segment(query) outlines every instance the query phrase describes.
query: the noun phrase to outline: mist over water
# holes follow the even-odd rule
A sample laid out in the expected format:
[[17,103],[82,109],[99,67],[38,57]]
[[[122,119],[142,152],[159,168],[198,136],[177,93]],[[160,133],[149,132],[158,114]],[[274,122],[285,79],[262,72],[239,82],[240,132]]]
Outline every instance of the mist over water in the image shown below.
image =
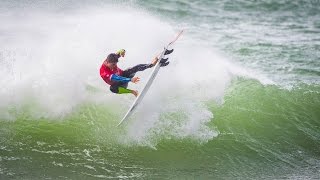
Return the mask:
[[[91,103],[99,103],[122,107],[115,112],[119,120],[133,100],[133,97],[120,96],[116,97],[108,91],[108,87],[99,77],[98,70],[106,55],[120,48],[127,48],[127,56],[118,63],[122,70],[139,63],[149,63],[162,47],[174,37],[176,30],[170,25],[148,14],[128,7],[123,8],[116,5],[107,5],[102,8],[92,8],[69,11],[60,13],[38,10],[25,16],[23,20],[14,16],[5,19],[10,30],[9,44],[3,43],[2,60],[3,67],[2,82],[4,88],[1,94],[3,118],[9,120],[16,120],[20,114],[27,113],[32,120],[46,118],[54,120],[61,120],[82,104]],[[217,132],[211,130],[204,124],[212,119],[213,115],[204,104],[209,100],[221,101],[226,87],[231,83],[233,65],[224,58],[208,47],[194,47],[190,36],[187,31],[176,47],[176,53],[171,56],[172,61],[169,67],[161,71],[159,77],[137,113],[135,119],[140,119],[135,126],[129,126],[128,136],[139,140],[149,137],[147,131],[153,128],[162,127],[161,131],[150,133],[157,135],[170,134],[174,137],[193,137],[206,141],[216,136]],[[172,124],[165,119],[160,123],[161,116],[170,116],[170,112],[179,113],[180,119],[174,117],[172,121],[180,121],[171,132],[168,128]],[[139,85],[130,85],[131,88],[141,89],[150,72],[137,74],[143,78]],[[134,127],[145,128],[145,132],[141,131],[141,137],[137,137],[135,129],[130,134],[130,128],[137,129]],[[88,86],[98,89],[98,93],[88,92]]]
[[[1,1],[0,9],[0,60],[0,179],[26,179],[65,178],[69,179],[130,178],[158,178],[183,179],[192,177],[203,179],[318,179],[320,166],[319,149],[320,90],[319,85],[319,21],[318,6],[310,6],[306,1],[201,1],[197,2],[181,1],[102,1],[36,2],[19,2]],[[115,128],[134,100],[133,95],[116,95],[110,92],[108,87],[100,77],[99,68],[108,54],[122,48],[127,49],[126,57],[121,59],[118,65],[122,70],[140,63],[149,63],[176,34],[181,28],[186,30],[174,46],[175,51],[170,55],[170,65],[162,68],[144,99],[128,123],[120,128]],[[129,88],[141,90],[152,69],[137,73],[141,80],[138,84],[130,84]]]

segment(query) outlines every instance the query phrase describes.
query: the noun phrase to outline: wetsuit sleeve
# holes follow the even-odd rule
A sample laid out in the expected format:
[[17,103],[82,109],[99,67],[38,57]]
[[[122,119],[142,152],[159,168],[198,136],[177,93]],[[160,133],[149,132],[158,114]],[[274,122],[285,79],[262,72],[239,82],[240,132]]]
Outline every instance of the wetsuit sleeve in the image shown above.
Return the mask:
[[113,81],[122,82],[126,82],[124,83],[129,82],[131,81],[131,78],[128,78],[116,75],[117,74],[112,74],[111,76],[111,80]]

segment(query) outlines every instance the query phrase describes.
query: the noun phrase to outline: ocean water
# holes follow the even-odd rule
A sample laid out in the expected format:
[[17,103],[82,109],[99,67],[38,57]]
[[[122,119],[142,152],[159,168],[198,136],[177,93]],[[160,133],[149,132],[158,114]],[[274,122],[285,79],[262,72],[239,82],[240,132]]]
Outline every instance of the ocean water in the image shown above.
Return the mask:
[[[320,1],[316,0],[260,0],[224,0],[220,1],[208,0],[199,1],[185,0],[86,1],[13,1],[1,0],[0,6],[0,179],[289,179],[320,179]],[[126,125],[119,128],[115,128],[135,98],[131,95],[113,95],[98,74],[100,66],[107,54],[121,48],[127,49],[126,57],[118,63],[124,69],[139,63],[148,63],[181,29],[185,30],[183,36],[176,42],[169,66],[161,70],[141,105]],[[130,88],[141,90],[151,70],[136,74],[142,78],[140,84],[130,84]]]

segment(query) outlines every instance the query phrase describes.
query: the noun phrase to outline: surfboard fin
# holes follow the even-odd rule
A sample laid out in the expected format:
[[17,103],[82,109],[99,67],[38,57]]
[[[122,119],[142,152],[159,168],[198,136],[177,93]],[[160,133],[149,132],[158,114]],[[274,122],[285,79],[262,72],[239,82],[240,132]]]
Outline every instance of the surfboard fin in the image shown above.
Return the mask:
[[160,66],[161,67],[167,66],[170,62],[168,61],[164,63],[161,63]]
[[160,61],[160,63],[164,63],[167,62],[168,58],[162,58]]
[[167,48],[164,54],[165,55],[171,54],[174,50],[175,49],[168,50]]

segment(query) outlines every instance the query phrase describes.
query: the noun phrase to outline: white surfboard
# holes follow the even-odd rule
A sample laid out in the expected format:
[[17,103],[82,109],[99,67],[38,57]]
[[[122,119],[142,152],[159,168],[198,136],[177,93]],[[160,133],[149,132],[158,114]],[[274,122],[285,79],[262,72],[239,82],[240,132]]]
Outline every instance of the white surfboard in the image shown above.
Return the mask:
[[145,95],[149,89],[158,72],[160,68],[160,61],[164,56],[164,54],[166,50],[171,45],[180,37],[183,32],[183,30],[179,32],[179,33],[175,38],[175,39],[168,44],[161,53],[160,56],[158,56],[159,61],[157,63],[154,67],[154,68],[145,85],[142,90],[139,94],[138,96],[133,103],[130,108],[127,112],[123,118],[119,123],[117,126],[119,126],[123,123],[128,120],[128,118],[133,112],[142,100]]

